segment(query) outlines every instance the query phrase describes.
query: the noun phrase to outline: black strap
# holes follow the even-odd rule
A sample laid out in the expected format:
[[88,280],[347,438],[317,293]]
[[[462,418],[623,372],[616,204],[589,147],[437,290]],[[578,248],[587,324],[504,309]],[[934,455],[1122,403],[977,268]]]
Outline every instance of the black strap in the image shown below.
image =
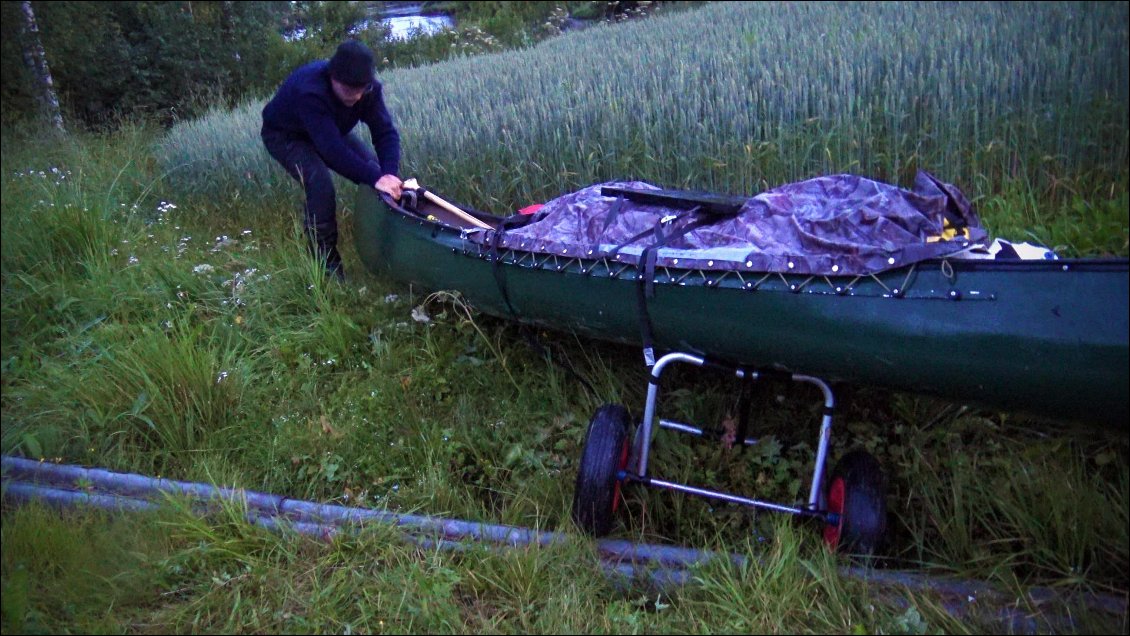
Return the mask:
[[[650,231],[657,239],[644,249],[637,265],[638,276],[637,281],[637,312],[640,325],[645,365],[649,368],[655,364],[653,327],[647,306],[648,299],[654,297],[655,269],[657,250],[675,239],[699,228],[717,222],[719,216],[701,216],[668,233],[663,229],[666,224],[661,221]],[[688,215],[696,214],[697,208],[688,211]]]
[[644,230],[634,235],[618,245],[608,252],[603,254],[603,256],[614,256],[623,248],[649,236],[655,236],[657,227],[658,228],[662,226],[657,224],[657,226]]
[[501,242],[508,225],[507,219],[503,219],[491,237],[488,233],[487,241],[490,249],[490,256],[492,273],[498,287],[501,295],[511,316],[516,320],[518,315],[509,298],[505,277],[500,266],[501,262],[501,257],[499,253],[499,246]]
[[646,288],[647,298],[654,297],[654,273],[657,250],[665,246],[675,239],[700,228],[715,223],[719,217],[703,216],[691,221],[669,233],[664,233],[660,225],[655,228],[656,241],[646,247],[641,254],[639,265],[642,269],[644,274],[643,278]]
[[603,224],[600,236],[603,236],[612,223],[618,216],[622,209],[625,199],[621,194],[614,202],[606,215],[604,224]]

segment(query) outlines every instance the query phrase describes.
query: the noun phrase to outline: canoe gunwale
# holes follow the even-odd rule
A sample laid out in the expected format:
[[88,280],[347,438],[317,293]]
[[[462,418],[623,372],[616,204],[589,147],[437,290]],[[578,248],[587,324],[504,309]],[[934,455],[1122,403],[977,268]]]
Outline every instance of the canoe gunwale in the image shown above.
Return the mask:
[[[849,297],[875,297],[900,299],[980,302],[998,300],[993,290],[963,288],[955,284],[945,289],[915,289],[919,272],[935,269],[942,271],[944,276],[955,281],[960,273],[1057,272],[1130,272],[1130,258],[1108,258],[1041,260],[997,260],[944,257],[926,260],[872,274],[852,275],[820,275],[757,271],[719,270],[657,266],[654,283],[658,285],[699,286],[755,292],[761,291],[816,294]],[[620,262],[619,256],[587,258],[557,255],[540,251],[506,247],[495,249],[468,238],[473,234],[497,231],[468,227],[454,216],[443,214],[439,208],[416,212],[405,209],[386,197],[381,197],[387,209],[405,220],[429,229],[433,240],[466,257],[491,261],[497,258],[500,265],[637,281],[641,270],[635,262]],[[503,218],[472,210],[473,215],[494,225],[526,221],[518,215]]]

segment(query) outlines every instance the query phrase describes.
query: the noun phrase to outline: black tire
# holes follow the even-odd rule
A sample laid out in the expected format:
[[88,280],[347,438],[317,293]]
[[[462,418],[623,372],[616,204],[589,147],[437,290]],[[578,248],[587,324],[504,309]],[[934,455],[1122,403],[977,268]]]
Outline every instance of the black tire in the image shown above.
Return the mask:
[[614,404],[599,407],[590,422],[581,459],[573,497],[572,517],[577,526],[586,533],[596,537],[604,536],[611,530],[614,512],[618,506],[620,484],[616,473],[627,465],[629,414],[624,407]]
[[878,461],[866,451],[858,450],[847,454],[838,462],[829,479],[826,499],[828,512],[835,513],[838,517],[835,522],[826,524],[824,531],[825,542],[834,550],[855,555],[871,556],[877,552],[885,535],[887,514],[886,499],[886,482]]

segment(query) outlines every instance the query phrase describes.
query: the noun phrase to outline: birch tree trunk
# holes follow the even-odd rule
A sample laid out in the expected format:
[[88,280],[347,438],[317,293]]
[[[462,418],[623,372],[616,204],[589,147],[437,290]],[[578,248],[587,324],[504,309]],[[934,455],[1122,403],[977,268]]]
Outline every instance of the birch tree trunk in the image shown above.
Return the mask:
[[56,130],[65,135],[66,131],[53,81],[39,34],[37,23],[30,1],[20,2],[23,15],[23,38],[22,47],[24,60],[33,77],[33,88],[43,116]]
[[232,0],[226,0],[221,3],[223,45],[231,52],[233,62],[231,66],[233,70],[230,82],[237,92],[243,89],[243,74],[240,54],[236,45],[235,23],[232,4]]

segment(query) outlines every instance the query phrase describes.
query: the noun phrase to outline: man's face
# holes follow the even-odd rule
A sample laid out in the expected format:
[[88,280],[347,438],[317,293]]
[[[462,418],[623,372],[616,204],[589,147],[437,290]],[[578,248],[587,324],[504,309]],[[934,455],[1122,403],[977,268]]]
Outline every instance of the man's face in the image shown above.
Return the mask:
[[334,94],[342,103],[348,107],[352,107],[367,94],[372,91],[372,84],[360,87],[355,87],[342,83],[335,79],[331,79]]

